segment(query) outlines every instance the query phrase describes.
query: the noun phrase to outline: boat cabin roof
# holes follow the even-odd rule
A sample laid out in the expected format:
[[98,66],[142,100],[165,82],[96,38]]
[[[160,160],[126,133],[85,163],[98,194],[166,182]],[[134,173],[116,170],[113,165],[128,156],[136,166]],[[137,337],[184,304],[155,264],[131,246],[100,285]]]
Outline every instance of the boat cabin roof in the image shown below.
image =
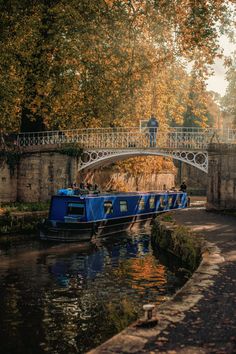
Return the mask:
[[78,198],[84,197],[88,198],[115,197],[119,196],[120,197],[125,196],[123,197],[131,196],[160,195],[166,194],[170,194],[183,193],[182,191],[170,190],[163,191],[159,191],[153,190],[154,191],[136,192],[111,192],[93,193],[95,192],[87,193],[79,192],[79,193],[75,190],[69,190],[70,192],[68,195],[65,191],[65,194],[61,194],[60,192],[55,196],[68,197],[80,197]]

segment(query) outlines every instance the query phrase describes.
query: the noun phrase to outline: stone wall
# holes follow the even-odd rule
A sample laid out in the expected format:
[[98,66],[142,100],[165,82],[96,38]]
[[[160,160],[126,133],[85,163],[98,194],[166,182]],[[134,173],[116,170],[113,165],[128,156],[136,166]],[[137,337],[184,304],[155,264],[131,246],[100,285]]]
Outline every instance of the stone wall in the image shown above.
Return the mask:
[[165,172],[157,174],[143,174],[136,177],[129,173],[125,173],[117,172],[108,167],[108,168],[96,170],[81,174],[79,177],[81,180],[85,180],[93,183],[97,183],[102,190],[118,190],[127,192],[130,191],[142,191],[159,190],[163,190],[171,189],[175,184],[175,175],[171,172]]
[[7,164],[4,160],[0,160],[0,202],[13,202],[16,200],[17,196],[17,169],[11,170]]
[[207,210],[217,210],[236,209],[236,145],[220,144],[211,144],[209,147],[209,169],[208,178],[207,201]]
[[58,189],[67,187],[76,179],[77,171],[77,158],[54,152],[43,152],[41,153],[36,153],[26,154],[21,157],[18,167],[17,199],[20,201],[32,202],[39,201],[45,201],[50,199],[51,195],[55,194]]
[[178,172],[176,178],[176,186],[181,186],[179,185],[183,182],[181,181],[185,181],[187,186],[187,190],[190,194],[197,195],[206,195],[207,185],[207,174],[199,169],[182,161],[177,160],[175,161],[175,165],[177,168]]

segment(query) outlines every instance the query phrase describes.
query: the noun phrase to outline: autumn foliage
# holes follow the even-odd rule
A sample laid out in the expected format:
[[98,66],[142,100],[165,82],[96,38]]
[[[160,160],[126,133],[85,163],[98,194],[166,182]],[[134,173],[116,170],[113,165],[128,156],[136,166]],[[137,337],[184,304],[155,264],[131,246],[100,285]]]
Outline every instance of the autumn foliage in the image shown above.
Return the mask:
[[47,129],[65,129],[84,127],[137,126],[140,119],[147,119],[153,112],[158,118],[161,126],[172,125],[207,126],[210,121],[204,80],[209,73],[208,66],[219,52],[218,38],[220,29],[229,27],[228,15],[232,1],[220,0],[172,0],[94,0],[0,0],[0,41],[1,45],[0,64],[0,131],[35,131]]
[[[217,0],[201,1],[186,0],[172,1],[138,0],[100,0],[96,1],[36,0],[0,0],[0,38],[1,44],[0,67],[0,98],[1,130],[31,130],[68,128],[85,126],[100,126],[137,124],[138,119],[148,117],[152,111],[165,125],[172,121],[181,124],[188,103],[191,107],[190,85],[191,78],[186,72],[186,60],[193,64],[196,86],[201,85],[202,79],[207,73],[207,64],[213,63],[218,47],[218,27],[226,24],[230,1]],[[204,106],[192,108],[199,115]]]

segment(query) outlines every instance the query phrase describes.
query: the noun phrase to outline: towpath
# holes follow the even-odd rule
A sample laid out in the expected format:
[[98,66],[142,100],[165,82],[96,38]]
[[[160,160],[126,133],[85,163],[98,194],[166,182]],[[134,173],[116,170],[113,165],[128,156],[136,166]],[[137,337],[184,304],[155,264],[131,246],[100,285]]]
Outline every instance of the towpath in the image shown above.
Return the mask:
[[160,306],[157,310],[156,315],[157,322],[147,328],[137,323],[122,332],[91,352],[92,353],[141,353],[196,354],[206,353],[223,354],[236,353],[236,216],[222,215],[205,211],[204,207],[191,209],[174,212],[174,217],[178,223],[183,224],[194,230],[196,237],[203,236],[206,241],[203,260],[200,266],[193,276],[177,294],[169,301]]

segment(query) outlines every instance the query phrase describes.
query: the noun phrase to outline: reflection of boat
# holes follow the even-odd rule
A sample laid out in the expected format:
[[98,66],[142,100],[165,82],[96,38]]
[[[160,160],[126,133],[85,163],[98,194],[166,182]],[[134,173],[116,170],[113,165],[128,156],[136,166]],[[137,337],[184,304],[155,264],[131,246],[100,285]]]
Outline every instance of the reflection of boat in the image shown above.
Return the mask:
[[48,240],[68,242],[89,240],[94,236],[104,236],[126,230],[135,223],[143,224],[151,221],[158,213],[179,208],[185,208],[187,205],[187,194],[182,192],[171,192],[121,193],[90,195],[76,195],[70,190],[63,195],[56,195],[52,197],[49,215],[48,219],[41,225],[40,232],[41,239]]

